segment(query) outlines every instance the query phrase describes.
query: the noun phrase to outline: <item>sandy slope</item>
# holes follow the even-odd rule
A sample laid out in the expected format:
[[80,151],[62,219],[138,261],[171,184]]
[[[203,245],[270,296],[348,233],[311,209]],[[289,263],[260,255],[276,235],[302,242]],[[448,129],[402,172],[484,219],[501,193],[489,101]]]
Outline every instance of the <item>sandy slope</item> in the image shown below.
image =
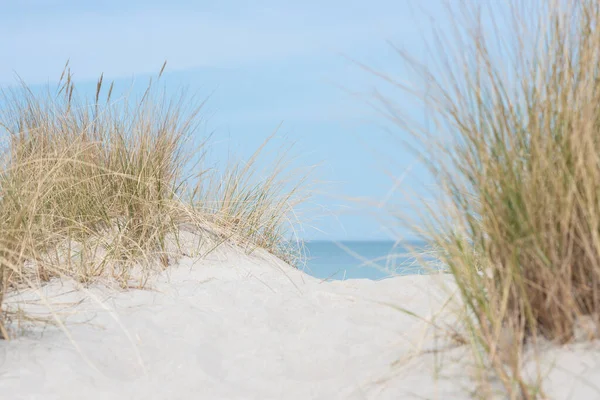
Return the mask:
[[[465,354],[464,348],[436,354],[426,350],[444,345],[434,341],[427,324],[381,303],[400,305],[424,317],[439,309],[448,296],[438,285],[440,281],[450,284],[447,276],[407,276],[376,282],[370,281],[320,282],[265,255],[244,256],[231,249],[222,249],[203,260],[185,258],[151,282],[152,290],[133,290],[122,292],[98,288],[91,289],[82,303],[70,307],[82,295],[57,282],[45,288],[45,293],[66,323],[73,342],[58,328],[29,329],[16,340],[0,343],[0,399],[339,399],[468,398],[470,388],[465,362],[450,360]],[[600,378],[597,349],[573,348],[547,352],[557,356],[571,370],[576,369],[589,380]],[[558,372],[549,391],[565,399],[572,387],[581,391],[571,398],[592,399],[597,393],[587,385],[575,382],[569,374]],[[434,368],[441,357],[448,362],[442,374]]]

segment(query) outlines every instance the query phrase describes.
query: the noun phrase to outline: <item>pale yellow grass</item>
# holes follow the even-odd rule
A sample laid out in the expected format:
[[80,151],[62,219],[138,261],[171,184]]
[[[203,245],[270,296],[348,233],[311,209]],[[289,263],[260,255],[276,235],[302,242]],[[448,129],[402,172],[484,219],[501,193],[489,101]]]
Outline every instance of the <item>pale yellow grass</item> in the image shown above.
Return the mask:
[[[4,294],[23,285],[36,287],[55,277],[69,277],[85,284],[99,278],[110,278],[124,286],[142,286],[152,268],[163,268],[182,253],[177,236],[181,229],[193,230],[204,240],[199,246],[205,254],[224,241],[243,246],[248,252],[260,247],[292,263],[299,252],[293,241],[295,219],[294,206],[305,199],[301,191],[306,177],[291,173],[285,162],[286,155],[268,171],[257,171],[256,162],[265,143],[249,161],[226,166],[224,170],[202,168],[202,157],[208,138],[197,139],[202,104],[184,93],[174,96],[156,90],[152,80],[141,97],[128,94],[116,97],[112,84],[106,85],[101,76],[93,99],[79,97],[68,66],[56,91],[34,92],[23,83],[2,93],[0,124],[2,145],[0,159],[0,305]],[[0,331],[5,338],[9,334],[0,319]]]

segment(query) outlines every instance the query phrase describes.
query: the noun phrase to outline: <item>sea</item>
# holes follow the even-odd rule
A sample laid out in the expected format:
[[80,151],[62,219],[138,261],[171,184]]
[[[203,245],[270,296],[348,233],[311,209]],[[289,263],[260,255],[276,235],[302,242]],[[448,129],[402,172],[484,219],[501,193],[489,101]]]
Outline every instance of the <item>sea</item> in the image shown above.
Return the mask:
[[306,273],[320,279],[329,280],[366,279],[379,280],[399,275],[420,274],[431,272],[432,268],[430,263],[431,257],[421,254],[429,252],[425,243],[416,241],[400,243],[389,241],[305,241],[304,245],[306,260],[304,266],[300,266]]

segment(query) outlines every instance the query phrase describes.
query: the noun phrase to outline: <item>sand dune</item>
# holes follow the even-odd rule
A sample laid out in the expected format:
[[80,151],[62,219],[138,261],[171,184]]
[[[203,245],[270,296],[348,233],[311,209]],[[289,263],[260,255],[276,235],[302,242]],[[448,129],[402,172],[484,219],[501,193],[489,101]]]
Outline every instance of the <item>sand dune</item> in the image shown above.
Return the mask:
[[[457,348],[436,353],[430,350],[443,348],[447,343],[436,341],[432,326],[383,303],[401,306],[424,317],[435,315],[449,296],[439,285],[450,286],[451,282],[446,275],[397,277],[378,282],[363,280],[322,282],[261,253],[248,256],[224,247],[204,259],[184,258],[151,281],[147,289],[122,291],[98,287],[89,288],[87,294],[71,290],[70,283],[54,282],[44,288],[44,293],[65,325],[71,338],[56,326],[27,327],[16,340],[0,343],[0,399],[385,399],[426,398],[453,399],[468,398],[475,390],[470,383],[466,348]],[[548,392],[565,399],[573,388],[579,391],[572,393],[575,399],[600,398],[593,386],[575,380],[567,371],[575,371],[590,382],[600,381],[600,366],[588,364],[600,358],[596,345],[580,343],[560,350],[550,349],[546,354],[559,361],[567,372],[554,370]],[[30,311],[46,312],[43,305],[31,305]],[[451,323],[450,313],[438,317]],[[23,293],[21,297],[38,297],[36,293]],[[438,370],[440,361],[444,361],[444,370]]]

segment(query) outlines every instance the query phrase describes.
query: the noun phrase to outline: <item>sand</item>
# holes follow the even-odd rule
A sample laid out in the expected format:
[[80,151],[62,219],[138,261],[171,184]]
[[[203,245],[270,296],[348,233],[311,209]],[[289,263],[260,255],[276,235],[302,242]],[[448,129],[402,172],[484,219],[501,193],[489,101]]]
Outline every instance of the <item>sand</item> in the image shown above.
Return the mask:
[[[51,325],[25,326],[15,340],[0,342],[0,399],[371,399],[467,399],[477,391],[470,377],[467,349],[463,346],[442,350],[451,343],[438,338],[432,325],[391,307],[399,306],[426,318],[436,317],[436,324],[453,323],[449,306],[441,309],[451,295],[452,283],[448,275],[394,277],[381,281],[356,280],[324,282],[309,276],[263,253],[246,255],[235,249],[223,247],[203,259],[186,257],[151,279],[146,290],[117,290],[96,285],[83,293],[73,290],[70,282],[52,282],[42,290],[67,330]],[[595,342],[580,342],[561,348],[549,346],[543,357],[558,365],[548,377],[547,392],[554,398],[592,399],[600,397],[594,382],[600,382],[600,352]],[[30,305],[29,311],[47,315],[46,306]],[[21,293],[20,298],[37,298],[37,293]]]

